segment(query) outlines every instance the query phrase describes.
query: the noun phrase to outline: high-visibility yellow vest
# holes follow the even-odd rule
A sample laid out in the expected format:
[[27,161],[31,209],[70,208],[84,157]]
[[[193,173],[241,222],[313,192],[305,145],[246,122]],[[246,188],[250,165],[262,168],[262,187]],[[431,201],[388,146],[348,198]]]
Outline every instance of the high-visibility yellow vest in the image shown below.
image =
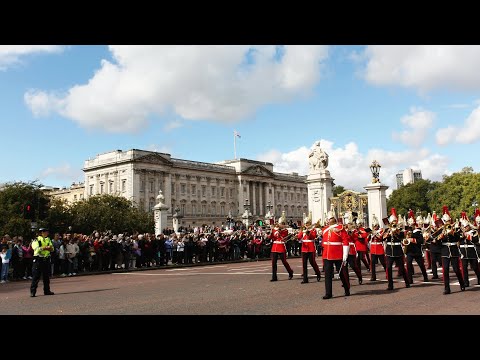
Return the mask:
[[51,256],[50,255],[51,250],[46,250],[43,248],[51,246],[53,250],[53,245],[51,240],[49,237],[43,238],[42,236],[38,236],[38,238],[32,242],[32,248],[34,251],[34,256],[45,257]]

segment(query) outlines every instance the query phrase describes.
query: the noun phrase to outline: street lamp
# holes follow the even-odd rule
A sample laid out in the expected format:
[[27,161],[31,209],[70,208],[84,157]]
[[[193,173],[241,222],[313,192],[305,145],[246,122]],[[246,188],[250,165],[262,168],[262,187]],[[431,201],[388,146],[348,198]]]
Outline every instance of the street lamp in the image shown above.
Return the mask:
[[379,176],[379,174],[381,166],[376,160],[373,160],[372,164],[370,165],[370,169],[372,173],[373,178],[372,179],[372,183],[380,183]]

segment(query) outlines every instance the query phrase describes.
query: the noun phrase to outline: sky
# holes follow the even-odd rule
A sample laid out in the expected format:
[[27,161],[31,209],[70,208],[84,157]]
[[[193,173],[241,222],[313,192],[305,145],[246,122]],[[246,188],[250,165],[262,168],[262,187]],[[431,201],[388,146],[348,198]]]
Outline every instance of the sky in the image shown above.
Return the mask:
[[[375,159],[381,164],[380,181],[390,187],[387,194],[396,189],[395,174],[407,168],[420,169],[424,179],[437,181],[469,165],[478,173],[478,153],[480,138],[480,46],[387,45],[363,46],[280,45],[242,46],[118,46],[0,45],[0,129],[3,148],[0,158],[0,183],[35,180],[46,186],[64,187],[83,180],[84,161],[101,153],[117,150],[141,149],[168,153],[175,158],[212,163],[234,159],[234,138],[237,157],[274,163],[274,171],[308,175],[308,151],[317,140],[329,156],[329,170],[336,184],[361,193],[371,180],[370,164]],[[241,137],[234,137],[235,130]]]

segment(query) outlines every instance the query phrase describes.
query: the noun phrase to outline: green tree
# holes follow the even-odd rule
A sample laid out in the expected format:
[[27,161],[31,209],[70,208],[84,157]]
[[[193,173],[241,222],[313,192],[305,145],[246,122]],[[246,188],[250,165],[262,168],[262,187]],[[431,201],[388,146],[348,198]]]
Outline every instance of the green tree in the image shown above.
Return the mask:
[[105,194],[90,197],[85,201],[78,202],[72,205],[70,209],[72,216],[72,230],[76,232],[87,233],[91,233],[96,230],[101,231],[106,231],[110,230],[114,233],[133,232],[133,231],[146,232],[154,232],[154,222],[152,214],[138,209],[128,200],[123,197],[113,195]]
[[442,211],[442,207],[446,204],[453,219],[460,218],[461,211],[467,211],[468,216],[472,216],[474,209],[471,205],[475,202],[480,202],[480,173],[474,173],[472,167],[464,167],[461,171],[448,176],[444,176],[443,180],[435,190],[428,194],[428,198],[429,208],[436,211],[441,217]]
[[398,189],[393,191],[387,201],[387,208],[389,213],[391,208],[395,208],[398,214],[406,217],[410,208],[416,213],[418,211],[422,212],[422,216],[426,216],[429,211],[430,213],[429,200],[429,194],[435,190],[439,186],[439,182],[432,182],[429,180],[420,179],[412,183],[402,186]]
[[332,190],[333,190],[333,196],[340,196],[338,195],[342,193],[347,190],[342,186],[340,185],[336,186],[338,185],[334,186]]
[[26,238],[32,236],[31,227],[31,220],[23,218],[23,208],[28,202],[33,206],[36,220],[39,226],[49,226],[45,220],[39,220],[39,203],[43,202],[47,204],[49,200],[47,195],[41,189],[42,185],[35,181],[33,182],[19,182],[7,183],[0,192],[0,230],[3,234],[7,233],[12,236],[20,235]]

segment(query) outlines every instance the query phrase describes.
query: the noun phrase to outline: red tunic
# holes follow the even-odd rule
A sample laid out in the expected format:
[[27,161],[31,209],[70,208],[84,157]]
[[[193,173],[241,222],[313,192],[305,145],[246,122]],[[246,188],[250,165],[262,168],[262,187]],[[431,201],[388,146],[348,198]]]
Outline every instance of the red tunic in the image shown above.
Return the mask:
[[271,252],[284,253],[286,253],[286,248],[285,244],[283,240],[288,234],[288,230],[286,229],[274,229],[271,234],[270,237],[273,241]]
[[302,241],[301,253],[302,252],[314,252],[316,251],[315,247],[315,243],[314,240],[315,240],[317,236],[316,229],[311,229],[308,235],[302,231],[297,235],[297,238]]
[[370,246],[370,253],[376,255],[384,255],[384,243],[382,242],[384,229],[382,228],[377,231],[372,231],[372,237],[371,235]]
[[343,260],[343,246],[349,246],[349,237],[347,233],[343,228],[343,225],[339,225],[335,224],[324,228],[323,233],[322,243],[323,251],[323,259],[332,260]]
[[367,250],[368,234],[362,226],[361,228],[354,230],[353,235],[354,233],[355,239],[355,244],[357,251],[366,252]]
[[356,236],[355,232],[353,232],[350,234],[349,235],[347,231],[347,235],[349,238],[349,246],[350,244],[349,251],[349,255],[354,255],[354,257],[357,253],[356,245]]

